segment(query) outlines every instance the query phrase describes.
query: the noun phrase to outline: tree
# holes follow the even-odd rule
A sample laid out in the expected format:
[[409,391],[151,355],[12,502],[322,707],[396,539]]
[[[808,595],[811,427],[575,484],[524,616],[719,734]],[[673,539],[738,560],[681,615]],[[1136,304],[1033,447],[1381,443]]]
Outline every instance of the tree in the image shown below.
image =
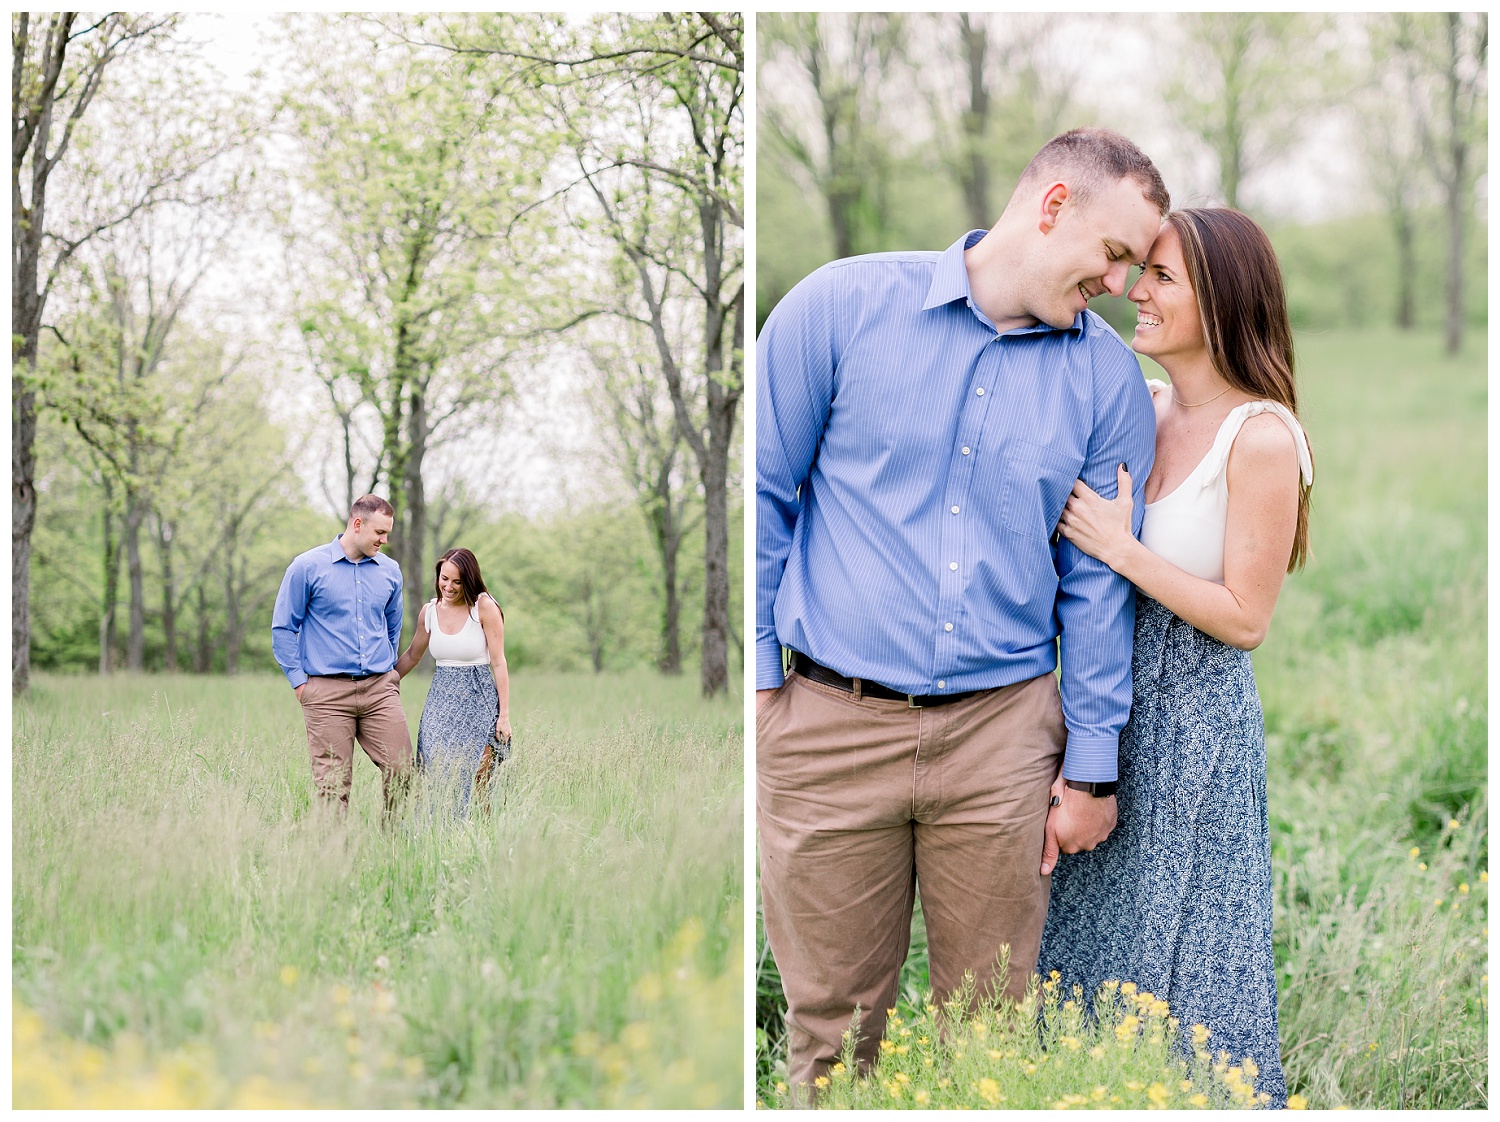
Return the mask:
[[680,467],[684,445],[671,402],[662,402],[663,379],[659,370],[638,355],[650,349],[639,345],[627,348],[597,342],[588,349],[603,393],[594,399],[596,422],[608,438],[615,463],[634,492],[661,562],[662,608],[657,666],[664,674],[680,674],[682,662],[680,631],[681,607],[677,558],[683,541],[699,520],[685,513],[690,499]]
[[1178,17],[1182,39],[1172,53],[1175,75],[1165,89],[1165,104],[1185,128],[1204,143],[1215,157],[1220,195],[1228,206],[1242,208],[1244,182],[1300,141],[1308,110],[1322,104],[1340,83],[1337,56],[1323,41],[1328,24],[1324,17],[1299,13],[1185,13]]
[[663,17],[651,22],[599,21],[593,53],[604,56],[615,44],[700,44],[703,58],[682,51],[664,51],[661,63],[616,83],[603,81],[594,86],[595,108],[617,99],[631,116],[612,114],[614,129],[584,132],[575,127],[580,172],[604,219],[605,228],[637,279],[638,304],[616,311],[649,330],[681,436],[695,456],[704,499],[705,552],[700,684],[705,697],[728,689],[729,603],[728,554],[728,483],[743,382],[744,315],[743,234],[734,204],[741,192],[743,159],[742,72],[732,64],[738,56],[734,35],[705,38],[700,16]]
[[935,132],[937,154],[961,188],[969,227],[989,229],[1008,199],[994,197],[995,180],[1015,182],[1037,149],[1060,130],[1073,105],[1078,74],[1054,58],[1053,39],[1068,32],[1062,16],[1032,17],[1017,14],[961,13],[928,16],[935,34],[931,60],[915,69],[917,81],[923,86]]
[[120,209],[59,220],[48,215],[48,191],[81,122],[103,86],[106,71],[121,58],[165,40],[176,26],[177,17],[131,16],[113,12],[91,20],[76,13],[29,14],[13,13],[12,117],[13,121],[12,230],[13,281],[12,298],[12,661],[13,693],[23,692],[28,687],[30,663],[30,551],[36,516],[35,466],[36,392],[33,379],[47,303],[55,282],[76,251],[91,238],[151,204],[168,191],[182,169],[147,175]]
[[[342,427],[348,477],[355,476],[353,441],[362,415],[370,419],[378,452],[358,491],[384,489],[398,512],[390,550],[408,575],[423,571],[427,533],[426,459],[438,444],[480,424],[512,393],[511,373],[535,339],[549,329],[547,293],[563,251],[520,219],[536,192],[558,138],[533,126],[523,85],[472,58],[438,55],[394,42],[378,26],[356,36],[329,36],[335,22],[324,16],[297,37],[302,80],[283,107],[301,154],[297,175],[303,191],[286,205],[289,293],[311,367],[328,388]],[[412,627],[424,585],[406,580],[406,619]]]
[[1409,330],[1415,326],[1417,260],[1416,255],[1417,209],[1429,192],[1430,177],[1416,120],[1410,106],[1410,86],[1400,54],[1401,17],[1387,14],[1373,14],[1367,17],[1368,62],[1363,82],[1352,103],[1366,176],[1388,217],[1397,249],[1397,265],[1394,278],[1396,295],[1393,318],[1398,329]]
[[[762,73],[784,73],[785,81],[760,83],[761,121],[768,142],[765,150],[788,162],[808,178],[825,203],[833,233],[836,258],[881,249],[881,236],[888,223],[888,201],[884,193],[894,155],[886,117],[891,97],[889,78],[901,60],[905,21],[899,13],[766,13],[759,18],[765,63]],[[810,91],[812,106],[798,105],[795,96]]]
[[1461,350],[1464,323],[1464,251],[1475,182],[1484,162],[1473,158],[1487,134],[1487,13],[1451,13],[1397,13],[1394,41],[1404,64],[1410,96],[1410,107],[1418,128],[1422,150],[1443,194],[1447,233],[1445,348],[1450,355]]

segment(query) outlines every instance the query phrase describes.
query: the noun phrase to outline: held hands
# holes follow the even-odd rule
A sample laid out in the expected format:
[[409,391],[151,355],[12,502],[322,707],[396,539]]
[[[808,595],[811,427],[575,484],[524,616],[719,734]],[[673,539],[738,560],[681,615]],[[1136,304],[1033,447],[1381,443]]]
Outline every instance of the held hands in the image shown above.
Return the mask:
[[1134,541],[1131,524],[1133,507],[1131,478],[1124,463],[1117,470],[1118,492],[1116,499],[1106,500],[1080,480],[1075,483],[1058,525],[1059,532],[1081,551],[1114,567],[1119,554]]
[[1047,816],[1041,875],[1049,875],[1057,864],[1059,853],[1073,853],[1092,850],[1107,838],[1117,822],[1117,804],[1115,796],[1096,798],[1087,793],[1066,787],[1060,771],[1051,788],[1051,795],[1062,800],[1050,808]]
[[498,738],[503,741],[509,740],[512,734],[512,729],[508,713],[503,713],[498,716],[496,723],[496,733]]

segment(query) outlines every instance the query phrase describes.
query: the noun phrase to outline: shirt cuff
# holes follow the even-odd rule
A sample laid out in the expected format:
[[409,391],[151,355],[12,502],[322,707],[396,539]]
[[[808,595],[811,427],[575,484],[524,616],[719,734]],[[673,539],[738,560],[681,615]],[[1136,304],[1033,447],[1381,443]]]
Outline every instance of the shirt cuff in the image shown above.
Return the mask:
[[1062,777],[1082,782],[1113,782],[1118,780],[1118,736],[1081,736],[1070,733],[1067,740]]
[[756,690],[779,688],[784,682],[782,655],[782,648],[774,637],[767,640],[758,640],[756,646]]
[[302,685],[308,680],[308,676],[299,668],[287,670],[283,670],[291,686],[294,690]]

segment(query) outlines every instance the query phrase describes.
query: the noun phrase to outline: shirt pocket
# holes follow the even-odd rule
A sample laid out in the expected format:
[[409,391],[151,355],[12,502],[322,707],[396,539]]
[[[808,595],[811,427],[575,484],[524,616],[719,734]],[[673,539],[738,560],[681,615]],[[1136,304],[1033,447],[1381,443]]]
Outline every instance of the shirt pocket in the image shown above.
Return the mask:
[[1081,460],[1044,446],[1021,440],[1013,440],[1006,456],[1003,495],[1003,521],[1007,530],[1018,534],[1050,538],[1056,528],[1063,509],[1083,466]]

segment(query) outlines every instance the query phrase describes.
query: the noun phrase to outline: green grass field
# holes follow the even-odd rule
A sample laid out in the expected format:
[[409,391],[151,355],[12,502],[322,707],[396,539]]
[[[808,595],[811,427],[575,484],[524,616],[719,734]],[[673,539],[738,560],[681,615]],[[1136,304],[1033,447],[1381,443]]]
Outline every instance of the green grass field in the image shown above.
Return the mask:
[[[1487,1107],[1487,814],[1486,361],[1477,340],[1463,359],[1444,358],[1436,335],[1341,331],[1298,337],[1302,411],[1317,463],[1312,526],[1314,561],[1285,585],[1268,640],[1254,655],[1267,726],[1281,1042],[1289,1088],[1313,1107]],[[758,949],[758,1096],[772,1104],[784,1069],[778,978],[762,942]],[[906,1017],[918,1017],[927,983],[925,941],[919,919],[903,981]],[[1015,1066],[995,1065],[995,1093],[1004,1093]],[[1080,1070],[1071,1090],[1089,1098],[1088,1074]],[[1156,1075],[1132,1076],[1137,1097]],[[975,1090],[970,1105],[987,1105]]]
[[[614,675],[515,673],[512,682],[516,753],[497,778],[489,820],[381,830],[379,772],[357,752],[350,815],[342,827],[314,808],[301,712],[281,677],[39,677],[13,711],[13,1106],[739,1106],[742,1101],[742,737],[739,699],[700,702],[695,674],[672,680],[647,672]],[[403,697],[414,731],[428,680],[411,678]]]

